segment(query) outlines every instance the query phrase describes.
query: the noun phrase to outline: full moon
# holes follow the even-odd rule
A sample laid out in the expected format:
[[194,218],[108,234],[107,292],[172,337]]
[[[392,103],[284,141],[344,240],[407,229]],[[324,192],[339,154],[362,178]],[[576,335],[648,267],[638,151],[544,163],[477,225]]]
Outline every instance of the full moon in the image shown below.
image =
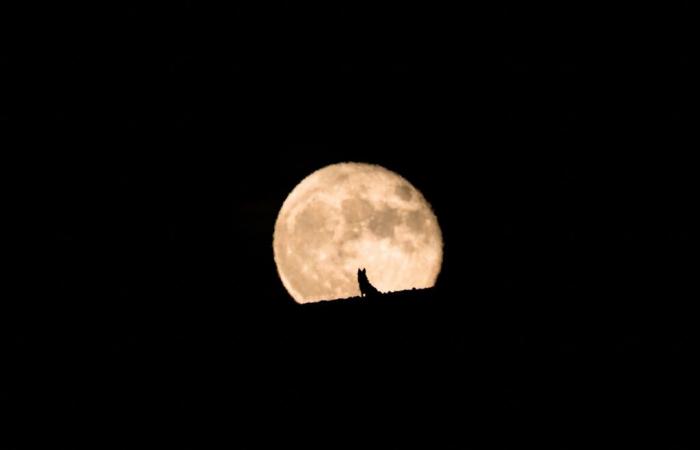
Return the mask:
[[441,269],[443,254],[442,234],[436,217],[423,195],[405,179],[399,175],[378,165],[359,163],[340,163],[327,166],[310,174],[295,187],[284,202],[276,221],[273,240],[274,258],[281,281],[291,296],[299,303],[354,297],[360,294],[357,278],[358,268],[366,268],[368,280],[381,292],[433,287]]

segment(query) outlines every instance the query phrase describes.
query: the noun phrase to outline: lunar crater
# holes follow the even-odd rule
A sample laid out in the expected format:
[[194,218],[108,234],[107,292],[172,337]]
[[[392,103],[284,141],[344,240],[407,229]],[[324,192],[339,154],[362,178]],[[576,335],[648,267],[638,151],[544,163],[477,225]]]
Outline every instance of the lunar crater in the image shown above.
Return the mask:
[[413,189],[409,185],[402,183],[396,187],[396,193],[400,199],[401,199],[406,202],[410,202],[410,201],[413,197]]

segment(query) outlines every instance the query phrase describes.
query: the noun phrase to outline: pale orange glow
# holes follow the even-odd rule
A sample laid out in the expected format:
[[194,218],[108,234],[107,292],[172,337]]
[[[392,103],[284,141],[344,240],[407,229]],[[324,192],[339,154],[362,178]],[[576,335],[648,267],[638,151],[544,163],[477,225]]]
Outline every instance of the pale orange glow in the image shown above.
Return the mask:
[[380,166],[360,163],[341,163],[328,166],[309,175],[289,194],[280,211],[276,221],[273,242],[274,257],[279,275],[287,291],[299,303],[358,296],[357,268],[364,267],[372,284],[382,292],[434,286],[441,268],[443,252],[442,234],[436,217],[423,195],[401,176]]

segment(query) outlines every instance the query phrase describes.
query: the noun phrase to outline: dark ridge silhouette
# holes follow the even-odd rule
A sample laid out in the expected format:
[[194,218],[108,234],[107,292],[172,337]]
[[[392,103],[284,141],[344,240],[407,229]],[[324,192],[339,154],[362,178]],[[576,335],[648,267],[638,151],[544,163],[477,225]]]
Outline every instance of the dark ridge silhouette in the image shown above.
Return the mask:
[[336,299],[329,299],[316,302],[302,304],[305,308],[322,307],[320,308],[331,307],[336,308],[345,305],[363,305],[386,306],[391,305],[407,307],[409,305],[423,304],[430,299],[434,301],[435,293],[435,288],[414,288],[406,290],[382,292],[375,288],[368,279],[366,268],[358,269],[357,274],[360,296]]
[[301,304],[300,306],[307,308],[332,306],[336,307],[342,305],[369,305],[422,304],[429,300],[434,300],[435,293],[435,288],[423,288],[419,289],[413,288],[408,290],[381,292],[375,289],[374,292],[370,292],[360,296],[337,299],[333,299],[323,300],[316,302]]
[[[647,385],[638,374],[651,358],[659,363],[667,357],[650,350],[673,340],[680,354],[686,355],[681,338],[663,337],[660,329],[651,340],[643,331],[644,321],[630,318],[629,306],[615,305],[608,299],[622,294],[591,291],[573,294],[549,287],[535,292],[530,288],[491,291],[482,287],[466,286],[461,293],[439,284],[432,288],[383,293],[371,298],[361,296],[299,305],[288,324],[289,346],[285,354],[295,370],[289,382],[303,394],[306,416],[293,415],[287,427],[292,431],[310,422],[330,436],[356,436],[357,441],[347,441],[348,448],[361,448],[374,423],[379,436],[395,440],[382,442],[387,448],[398,440],[402,448],[470,448],[470,442],[481,448],[507,448],[530,438],[539,420],[561,433],[543,444],[543,448],[557,448],[559,438],[577,442],[580,431],[576,426],[591,415],[614,422],[623,413],[634,423],[645,419],[647,401],[655,405],[667,405],[665,398],[641,398],[637,393]],[[361,414],[364,425],[349,432],[343,424],[352,423]],[[686,373],[682,362],[670,362],[676,374]],[[597,375],[602,368],[614,371]],[[319,449],[327,441],[319,437]],[[674,395],[683,395],[683,389],[677,389]],[[420,430],[408,435],[405,430]]]

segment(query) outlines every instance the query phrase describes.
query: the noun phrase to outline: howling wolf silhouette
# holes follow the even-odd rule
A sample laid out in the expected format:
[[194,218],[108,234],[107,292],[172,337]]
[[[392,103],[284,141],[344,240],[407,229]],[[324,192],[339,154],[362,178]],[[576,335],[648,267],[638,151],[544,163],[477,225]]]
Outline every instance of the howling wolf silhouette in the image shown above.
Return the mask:
[[357,274],[361,297],[374,297],[382,294],[372,285],[368,279],[365,268],[358,270]]

